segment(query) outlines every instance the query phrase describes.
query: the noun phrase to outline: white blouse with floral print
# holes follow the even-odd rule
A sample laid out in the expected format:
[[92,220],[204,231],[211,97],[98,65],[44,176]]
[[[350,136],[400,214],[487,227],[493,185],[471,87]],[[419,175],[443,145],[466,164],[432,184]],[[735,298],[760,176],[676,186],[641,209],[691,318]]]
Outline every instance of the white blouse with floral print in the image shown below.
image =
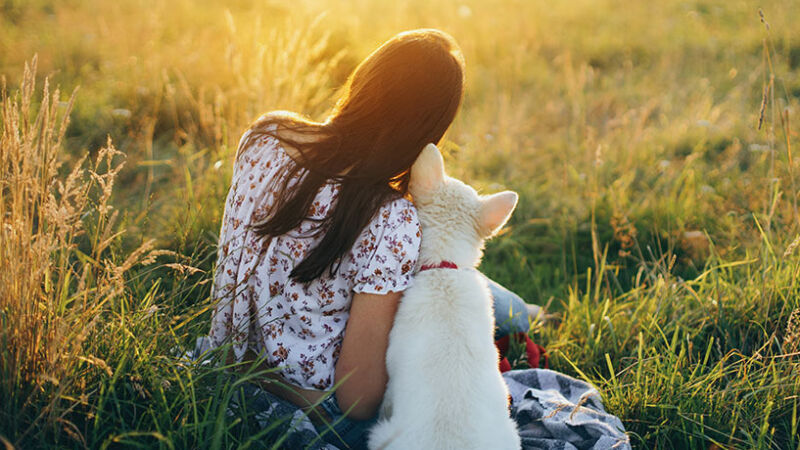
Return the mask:
[[[383,293],[404,291],[409,285],[418,257],[421,232],[415,208],[407,199],[399,198],[384,205],[361,233],[352,249],[343,257],[338,271],[331,277],[326,270],[318,279],[306,284],[295,282],[288,275],[322,236],[310,237],[314,219],[323,218],[337,199],[338,185],[330,182],[320,189],[309,212],[309,218],[294,231],[268,240],[258,237],[250,225],[264,219],[275,200],[274,188],[282,185],[286,165],[295,164],[276,139],[267,136],[257,138],[246,148],[239,149],[221,228],[217,263],[212,294],[218,303],[212,317],[211,340],[217,346],[230,341],[237,360],[241,360],[248,350],[266,357],[269,364],[277,369],[286,380],[306,389],[326,390],[330,388],[354,293]],[[289,188],[297,183],[297,178],[289,181]],[[241,138],[243,143],[249,132]]]

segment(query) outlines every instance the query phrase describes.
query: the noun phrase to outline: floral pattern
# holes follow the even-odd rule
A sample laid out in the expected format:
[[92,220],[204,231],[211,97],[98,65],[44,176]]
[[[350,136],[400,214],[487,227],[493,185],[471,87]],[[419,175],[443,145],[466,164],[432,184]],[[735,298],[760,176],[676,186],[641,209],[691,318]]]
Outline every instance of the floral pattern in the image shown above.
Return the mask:
[[[408,287],[418,258],[421,233],[416,211],[408,200],[400,198],[385,204],[359,236],[350,252],[346,253],[337,272],[332,277],[326,272],[316,280],[302,285],[289,278],[289,274],[321,237],[313,235],[314,219],[323,218],[337,199],[338,185],[330,182],[321,188],[305,221],[294,231],[268,239],[258,237],[249,226],[263,220],[275,200],[273,188],[284,182],[287,164],[295,164],[276,139],[261,136],[246,148],[241,148],[235,164],[232,184],[226,201],[212,294],[218,302],[212,317],[211,340],[217,346],[230,341],[237,360],[241,360],[248,350],[266,357],[269,364],[277,368],[286,380],[306,389],[328,390],[331,386],[353,295],[358,292],[382,294],[403,291]],[[298,181],[289,179],[289,188]],[[241,138],[243,143],[249,132]]]

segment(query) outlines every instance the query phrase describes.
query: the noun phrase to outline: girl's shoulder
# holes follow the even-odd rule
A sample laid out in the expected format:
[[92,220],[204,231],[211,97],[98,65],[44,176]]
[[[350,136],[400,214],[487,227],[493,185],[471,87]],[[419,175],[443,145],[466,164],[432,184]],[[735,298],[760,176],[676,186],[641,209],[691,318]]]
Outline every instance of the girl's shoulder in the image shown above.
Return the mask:
[[262,172],[267,169],[283,167],[295,161],[293,159],[280,140],[275,137],[274,133],[277,128],[275,124],[271,123],[263,127],[251,126],[243,133],[239,141],[236,152],[234,176],[249,169],[258,170]]
[[413,231],[415,235],[421,228],[416,208],[411,201],[404,197],[398,197],[387,202],[381,207],[372,221],[372,225],[374,225],[385,230],[392,231],[400,230],[409,231]]
[[[286,124],[303,123],[306,119],[295,113],[284,111],[271,111],[261,116],[251,124],[241,137],[237,148],[236,159],[240,158],[242,154],[256,152],[261,154],[268,153],[277,153],[279,157],[292,160],[296,165],[300,156],[296,150],[285,143],[285,133],[292,131],[286,129]],[[296,139],[296,136],[289,134],[289,139]]]
[[391,200],[382,206],[369,224],[360,235],[353,248],[352,253],[357,272],[354,281],[353,291],[379,294],[404,291],[411,283],[412,275],[418,259],[421,240],[421,230],[416,208],[409,200],[401,197]]
[[421,227],[416,208],[410,200],[399,196],[383,205],[362,232],[356,246],[361,245],[367,254],[374,252],[384,257],[388,254],[405,257],[403,259],[411,260],[415,263],[418,256],[421,239]]

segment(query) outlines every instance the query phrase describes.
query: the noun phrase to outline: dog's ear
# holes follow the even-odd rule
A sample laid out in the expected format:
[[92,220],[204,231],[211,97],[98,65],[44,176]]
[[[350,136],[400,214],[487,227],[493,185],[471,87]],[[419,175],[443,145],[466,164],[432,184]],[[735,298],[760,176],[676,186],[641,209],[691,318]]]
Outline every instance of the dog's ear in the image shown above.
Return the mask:
[[422,151],[413,165],[411,171],[409,185],[409,191],[413,197],[438,187],[443,182],[445,175],[443,158],[437,147],[433,144],[428,144]]
[[516,206],[518,199],[518,193],[511,191],[505,191],[487,196],[481,198],[480,225],[482,234],[487,237],[495,234],[507,222]]

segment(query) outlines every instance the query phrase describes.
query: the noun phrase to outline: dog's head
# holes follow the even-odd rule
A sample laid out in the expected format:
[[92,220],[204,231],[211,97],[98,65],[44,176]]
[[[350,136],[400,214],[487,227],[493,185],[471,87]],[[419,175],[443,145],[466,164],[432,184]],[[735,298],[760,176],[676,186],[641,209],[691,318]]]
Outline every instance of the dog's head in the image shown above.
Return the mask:
[[422,151],[411,169],[409,191],[417,208],[422,228],[423,237],[421,253],[421,258],[446,259],[462,259],[457,264],[478,264],[484,239],[489,238],[499,231],[512,214],[519,196],[511,190],[485,196],[479,195],[474,189],[460,181],[446,175],[442,156],[435,144],[428,144]]

